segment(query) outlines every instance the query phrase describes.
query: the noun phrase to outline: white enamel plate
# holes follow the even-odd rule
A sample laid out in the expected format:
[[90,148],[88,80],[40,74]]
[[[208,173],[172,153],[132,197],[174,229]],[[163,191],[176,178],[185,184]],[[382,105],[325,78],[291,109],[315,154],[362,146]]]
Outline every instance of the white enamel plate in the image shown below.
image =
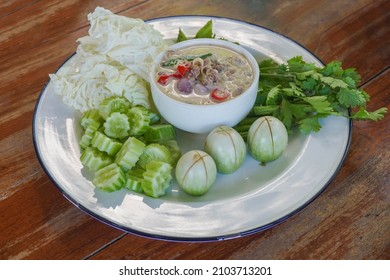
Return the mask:
[[[119,229],[139,235],[158,239],[182,241],[200,241],[221,240],[238,237],[261,231],[276,225],[300,211],[317,197],[332,181],[342,164],[348,150],[351,136],[351,121],[342,117],[329,117],[323,120],[321,132],[309,135],[295,134],[290,137],[288,146],[285,152],[279,159],[264,166],[260,165],[248,155],[244,165],[235,173],[227,175],[219,174],[215,184],[208,193],[200,197],[192,197],[182,192],[174,181],[166,196],[156,199],[123,190],[113,193],[104,193],[94,188],[90,174],[84,170],[79,159],[80,155],[79,141],[82,132],[79,124],[80,114],[62,102],[60,96],[54,94],[52,82],[50,80],[42,91],[36,106],[33,123],[33,132],[35,148],[39,159],[46,172],[66,198],[84,211],[101,221]],[[284,62],[294,56],[300,55],[307,61],[322,65],[317,58],[297,43],[283,36],[262,27],[235,20],[213,17],[213,31],[219,37],[238,42],[254,54],[257,59],[272,58],[278,62]],[[157,19],[148,21],[168,39],[176,38],[179,27],[188,35],[192,35],[212,17],[184,16]],[[196,135],[177,131],[178,139],[183,153],[191,149],[203,149],[205,135]]]

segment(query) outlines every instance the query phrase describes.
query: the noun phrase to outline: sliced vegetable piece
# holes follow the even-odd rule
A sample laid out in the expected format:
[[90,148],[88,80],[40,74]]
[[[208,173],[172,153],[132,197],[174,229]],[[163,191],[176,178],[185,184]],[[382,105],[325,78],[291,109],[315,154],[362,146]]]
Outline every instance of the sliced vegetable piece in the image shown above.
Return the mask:
[[138,106],[131,108],[128,113],[129,120],[130,124],[130,129],[129,134],[133,136],[139,136],[144,134],[150,126],[151,116],[149,112],[146,108]]
[[157,81],[158,83],[162,85],[166,85],[168,80],[173,76],[167,74],[163,74],[161,75],[160,75]]
[[131,108],[131,104],[126,98],[122,97],[114,96],[115,97],[110,97],[103,100],[99,105],[99,110],[100,114],[103,119],[107,119],[113,112],[126,113],[127,113],[130,108]]
[[120,167],[126,171],[132,169],[136,164],[144,150],[146,145],[141,141],[134,137],[129,137],[125,142],[115,157],[115,161]]
[[94,177],[92,181],[95,186],[101,190],[107,192],[112,192],[118,190],[122,188],[124,184],[126,179],[124,171],[115,163],[111,163],[113,164],[108,165],[97,171],[96,172]]
[[142,184],[143,178],[141,177],[134,176],[134,175],[130,173],[126,173],[126,180],[124,186],[126,189],[140,193],[143,193]]
[[112,163],[113,163],[113,158],[107,155],[107,154],[96,149],[91,147],[87,147],[83,152],[81,155],[80,159],[84,166],[88,168],[92,171],[96,171]]
[[95,109],[90,109],[92,110],[85,111],[83,114],[80,122],[82,126],[84,129],[85,130],[89,127],[87,126],[93,125],[95,128],[96,126],[99,127],[103,122],[103,120],[101,116],[100,115],[99,110]]
[[149,110],[150,120],[150,125],[157,124],[161,119],[160,115],[154,112],[150,111]]
[[177,66],[177,70],[180,75],[184,76],[190,69],[190,65],[188,64],[178,64]]
[[104,128],[104,133],[108,136],[112,138],[116,138],[120,139],[129,136],[129,132],[130,128],[129,119],[127,115],[122,113],[116,112],[114,112],[107,118],[103,125],[105,129]]
[[219,90],[220,89],[215,89],[211,92],[210,96],[213,100],[217,102],[221,102],[225,100],[229,97],[229,94],[227,92]]
[[90,122],[88,126],[86,128],[80,140],[80,144],[81,148],[85,149],[86,148],[89,146],[90,146],[92,138],[94,137],[95,132],[99,129],[100,125],[100,123],[94,122]]
[[96,148],[100,151],[105,152],[109,155],[111,156],[115,156],[122,146],[122,143],[118,142],[102,133],[99,131],[94,132],[94,136],[91,141],[91,145]]
[[152,197],[156,198],[165,195],[166,191],[169,187],[172,180],[172,167],[170,164],[159,161],[152,161],[147,164],[146,169],[143,175],[144,179],[142,182],[142,188],[145,194]]
[[174,168],[175,167],[177,163],[177,162],[181,156],[182,155],[180,147],[177,141],[175,140],[167,140],[159,143],[167,147],[171,154],[171,159],[172,157],[171,164]]
[[171,124],[156,124],[156,125],[149,126],[151,127],[145,132],[145,137],[146,141],[151,142],[157,142],[164,141],[173,140],[176,138],[176,134],[174,128]]
[[163,145],[156,143],[152,143],[148,145],[147,145],[144,151],[140,157],[138,163],[142,168],[146,168],[146,165],[153,160],[162,161],[162,162],[171,163],[172,161],[172,157],[171,153],[167,147]]

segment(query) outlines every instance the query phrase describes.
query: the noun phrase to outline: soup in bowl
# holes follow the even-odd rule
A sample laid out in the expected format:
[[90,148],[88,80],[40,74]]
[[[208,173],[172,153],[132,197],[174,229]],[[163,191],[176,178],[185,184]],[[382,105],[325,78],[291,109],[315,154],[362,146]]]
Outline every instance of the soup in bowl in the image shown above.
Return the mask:
[[259,70],[255,58],[244,48],[231,42],[215,39],[193,39],[173,45],[157,57],[153,65],[150,77],[150,81],[153,100],[159,112],[165,120],[182,130],[195,133],[207,133],[217,126],[221,125],[234,126],[247,115],[253,106],[256,99],[259,76]]

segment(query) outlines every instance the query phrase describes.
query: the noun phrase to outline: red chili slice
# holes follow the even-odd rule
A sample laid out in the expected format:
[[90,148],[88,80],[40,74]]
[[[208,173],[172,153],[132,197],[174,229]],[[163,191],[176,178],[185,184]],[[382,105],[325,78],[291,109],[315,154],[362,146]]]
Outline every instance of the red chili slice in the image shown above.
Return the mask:
[[179,79],[183,77],[184,76],[179,73],[175,73],[171,75],[173,77]]
[[162,85],[166,85],[166,84],[168,80],[171,76],[172,75],[168,75],[162,74],[164,75],[160,75],[157,81],[158,83]]
[[179,79],[182,78],[182,75],[178,73],[173,73],[175,74],[161,74],[158,79],[157,82],[162,85],[166,85],[168,81],[171,77]]
[[181,64],[180,63],[177,67],[177,71],[183,76],[187,73],[190,68],[191,67]]
[[211,93],[211,98],[215,100],[216,101],[220,102],[226,100],[229,96],[229,94],[227,92],[219,90],[220,89],[214,89]]

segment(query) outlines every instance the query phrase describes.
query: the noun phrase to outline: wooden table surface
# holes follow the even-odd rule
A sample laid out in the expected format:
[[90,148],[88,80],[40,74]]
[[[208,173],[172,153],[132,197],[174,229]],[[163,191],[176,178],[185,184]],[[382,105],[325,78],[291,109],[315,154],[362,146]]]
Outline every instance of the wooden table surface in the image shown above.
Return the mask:
[[160,241],[129,234],[109,226],[84,213],[63,197],[45,173],[36,156],[32,138],[32,117],[37,100],[48,78],[77,47],[76,39],[87,34],[88,28],[87,14],[93,11],[96,6],[102,6],[116,13],[134,18],[148,19],[176,15],[213,15],[247,21],[276,31],[298,42],[326,63],[335,60],[342,60],[344,67],[355,67],[362,76],[361,87],[371,95],[368,110],[390,105],[390,0],[343,0],[339,1],[313,0],[290,1],[286,0],[217,0],[213,1],[185,0],[174,2],[167,0],[152,1],[148,0],[84,0],[10,0],[0,2],[0,233],[0,259],[390,259],[390,118],[389,114],[380,122],[354,122],[350,149],[341,169],[333,181],[321,195],[302,211],[275,227],[249,236],[218,242],[201,243]]

